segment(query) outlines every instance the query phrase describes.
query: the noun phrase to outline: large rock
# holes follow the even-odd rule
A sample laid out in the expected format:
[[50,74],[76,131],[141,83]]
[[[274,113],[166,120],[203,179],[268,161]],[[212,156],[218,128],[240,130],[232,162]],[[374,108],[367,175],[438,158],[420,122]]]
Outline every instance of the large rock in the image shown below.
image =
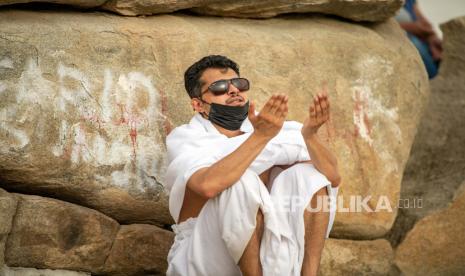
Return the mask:
[[407,235],[404,241],[398,246],[395,256],[395,263],[405,275],[464,275],[465,273],[465,202],[465,191],[457,197],[450,207],[426,217],[417,222],[412,230]]
[[419,130],[414,142],[409,160],[403,178],[401,196],[406,202],[410,201],[410,207],[402,209],[390,234],[390,240],[395,244],[399,243],[405,235],[413,226],[416,221],[434,212],[447,206],[451,201],[456,190],[465,178],[465,149],[464,145],[465,137],[465,130],[463,126],[463,118],[465,118],[465,17],[461,17],[441,25],[444,37],[444,58],[440,68],[439,75],[431,81],[431,96],[428,106],[419,126]]
[[156,227],[156,226],[140,224],[135,224],[131,225],[122,225],[114,242],[109,256],[105,264],[105,271],[107,275],[120,275],[124,276],[133,275],[164,275],[167,269],[167,258],[168,252],[173,242],[174,235],[173,233]]
[[[49,18],[47,14],[31,13],[3,12],[0,21],[2,26],[1,37],[11,28],[15,38],[7,36],[0,40],[1,55],[0,60],[0,119],[0,177],[5,181],[0,185],[19,192],[43,194],[97,209],[123,223],[143,222],[161,225],[171,222],[167,207],[167,198],[160,183],[164,170],[165,148],[163,141],[166,134],[163,102],[162,87],[154,77],[159,69],[154,60],[150,39],[141,44],[146,38],[134,37],[128,40],[123,33],[115,32],[111,22],[124,22],[123,18],[98,15],[86,16],[55,13]],[[25,31],[32,32],[23,37],[17,35]],[[23,20],[31,15],[33,21]],[[69,25],[75,19],[79,20]]]
[[63,4],[83,8],[94,8],[106,10],[129,16],[159,14],[164,13],[168,13],[179,10],[188,9],[201,14],[216,15],[228,17],[261,18],[267,18],[286,13],[320,13],[340,16],[346,18],[357,21],[383,21],[395,15],[395,14],[403,4],[402,0],[305,0],[294,1],[274,0],[257,0],[253,1],[247,0],[234,1],[218,0],[107,0],[92,1],[80,0],[0,0],[0,5],[5,5],[17,3],[42,2],[48,2],[56,4]]
[[437,78],[434,79],[433,84],[439,88],[439,83],[444,82],[444,79],[452,77],[464,81],[463,75],[465,74],[465,58],[464,54],[465,36],[464,37],[465,29],[465,15],[454,19],[440,25],[440,27],[443,33],[444,41],[444,59],[440,67],[440,73]]
[[92,8],[97,7],[105,3],[108,0],[91,0],[93,1],[85,0],[0,0],[0,6],[5,5],[17,4],[32,3],[30,2],[37,3],[45,3],[60,4],[69,5],[74,7],[83,8]]
[[4,263],[5,243],[8,235],[11,229],[12,224],[14,215],[16,210],[17,203],[17,199],[12,195],[8,193],[2,189],[0,189],[0,270]]
[[[393,208],[397,203],[400,187],[400,180],[428,93],[428,82],[421,59],[396,22],[390,20],[384,23],[362,25],[318,16],[261,20],[202,18],[187,16],[162,16],[146,18],[127,18],[89,13],[84,14],[48,12],[2,11],[0,15],[2,59],[0,106],[1,121],[0,128],[0,174],[7,188],[50,195],[97,209],[123,222],[169,223],[166,207],[166,199],[161,192],[165,157],[164,139],[171,127],[187,122],[193,114],[183,84],[183,71],[195,61],[208,54],[225,54],[241,64],[242,74],[253,82],[250,96],[261,106],[273,93],[284,92],[290,95],[289,119],[304,121],[313,94],[327,84],[333,105],[332,122],[319,133],[338,156],[343,180],[341,192],[344,196],[344,207],[349,206],[350,198],[371,196],[371,200],[357,212],[338,213],[333,233],[337,237],[375,238],[383,235],[392,225],[397,210],[386,208],[386,200]],[[382,209],[372,212],[380,202]]]
[[114,12],[119,14],[128,16],[147,15],[167,13],[173,12],[179,10],[187,9],[195,7],[204,6],[208,6],[209,4],[222,1],[223,0],[148,0],[109,0],[102,7],[102,9]]
[[6,244],[5,263],[11,267],[25,267],[73,270],[97,273],[101,271],[117,233],[119,226],[116,221],[93,210],[62,201],[35,196],[25,195],[17,195],[20,197],[13,225]]
[[5,268],[0,268],[0,276],[88,276],[92,275],[90,273],[74,271],[62,270],[41,269],[29,268],[17,268],[3,267]]
[[392,269],[393,259],[393,251],[388,241],[382,239],[367,241],[339,240],[340,239],[326,239],[325,246],[322,255],[320,270],[322,275],[326,276],[335,275],[388,275]]
[[221,16],[228,16],[248,18],[267,18],[286,13],[320,13],[340,16],[346,18],[357,21],[383,21],[395,15],[403,4],[403,0],[373,0],[369,1],[363,0],[306,0],[296,1],[274,0],[262,0],[258,1],[242,0],[237,1],[223,1],[192,9],[193,11],[202,14]]

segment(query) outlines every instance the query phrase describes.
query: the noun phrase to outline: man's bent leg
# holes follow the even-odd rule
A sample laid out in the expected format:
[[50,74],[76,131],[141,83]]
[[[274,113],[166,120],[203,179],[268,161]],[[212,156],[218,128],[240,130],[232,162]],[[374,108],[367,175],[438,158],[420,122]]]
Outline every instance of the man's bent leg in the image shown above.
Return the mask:
[[318,275],[322,251],[323,249],[329,221],[329,212],[323,208],[323,205],[328,196],[327,188],[325,187],[315,193],[311,200],[309,205],[304,212],[305,232],[305,251],[301,274],[303,276],[313,276]]
[[[245,275],[252,269],[251,273],[258,269],[263,269],[260,265],[260,258],[259,253],[254,253],[260,246],[261,229],[265,228],[264,221],[267,217],[266,213],[261,211],[272,203],[267,190],[257,174],[247,170],[238,182],[222,192],[216,197],[207,201],[197,219],[188,244],[186,260],[188,275],[210,276],[219,275],[231,276],[240,274],[242,270]],[[241,265],[246,263],[253,266],[241,269]]]
[[[329,199],[331,204],[333,204],[338,190],[337,188],[331,188],[331,184],[327,178],[322,174],[311,164],[304,163],[300,163],[284,170],[272,179],[274,181],[271,192],[272,199],[284,215],[287,222],[297,244],[298,252],[298,261],[293,265],[289,274],[296,275],[301,274],[304,266],[304,255],[320,253],[324,244],[322,239],[327,238],[333,224],[335,213],[335,209],[320,202],[321,206],[326,213],[321,216],[314,214],[310,214],[310,218],[304,219],[307,214],[306,209],[312,206],[312,198],[315,208],[313,209],[318,209],[318,197],[315,195],[330,195]],[[308,251],[307,247],[313,246],[312,237],[321,244],[320,249],[315,251]],[[306,234],[306,230],[310,230],[311,234]],[[308,263],[308,256],[305,261]],[[310,241],[305,241],[310,238]]]
[[244,276],[256,276],[263,275],[260,260],[260,245],[263,232],[264,224],[263,212],[260,209],[257,214],[256,227],[254,232],[249,242],[246,247],[244,252],[239,261],[239,266],[241,271]]

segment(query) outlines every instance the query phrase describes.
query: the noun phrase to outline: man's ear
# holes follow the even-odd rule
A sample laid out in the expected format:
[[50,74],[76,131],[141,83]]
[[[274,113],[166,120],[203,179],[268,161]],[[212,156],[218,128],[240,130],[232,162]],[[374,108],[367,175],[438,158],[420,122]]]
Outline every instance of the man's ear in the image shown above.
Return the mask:
[[191,101],[191,105],[193,109],[193,111],[199,112],[200,113],[205,112],[204,107],[203,109],[203,104],[201,100],[197,98],[192,98]]

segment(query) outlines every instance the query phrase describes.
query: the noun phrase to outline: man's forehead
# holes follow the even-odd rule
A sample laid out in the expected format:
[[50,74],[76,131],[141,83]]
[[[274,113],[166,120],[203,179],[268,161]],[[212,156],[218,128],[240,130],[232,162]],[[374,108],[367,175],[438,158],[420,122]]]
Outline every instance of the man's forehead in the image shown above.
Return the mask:
[[210,83],[220,79],[227,79],[237,77],[237,74],[233,69],[229,68],[207,68],[202,74],[201,78],[202,83]]

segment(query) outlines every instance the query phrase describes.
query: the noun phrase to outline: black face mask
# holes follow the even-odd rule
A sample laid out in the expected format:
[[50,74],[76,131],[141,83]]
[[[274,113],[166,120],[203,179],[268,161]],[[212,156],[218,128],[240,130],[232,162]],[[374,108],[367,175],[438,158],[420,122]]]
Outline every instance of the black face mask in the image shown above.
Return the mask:
[[214,103],[210,103],[210,111],[208,115],[208,120],[215,124],[232,131],[240,129],[241,125],[248,115],[249,105],[248,100],[245,105],[241,106],[231,106]]

